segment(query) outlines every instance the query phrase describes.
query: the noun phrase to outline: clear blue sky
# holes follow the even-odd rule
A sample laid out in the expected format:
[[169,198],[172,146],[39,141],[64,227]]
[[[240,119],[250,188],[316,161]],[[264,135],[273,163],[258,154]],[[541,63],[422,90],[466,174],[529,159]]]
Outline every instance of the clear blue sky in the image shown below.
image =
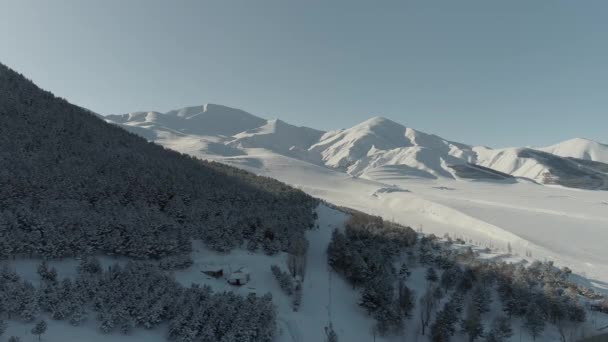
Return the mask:
[[120,113],[141,110],[165,110],[211,102],[237,107],[263,117],[278,117],[292,123],[325,129],[346,128],[371,116],[382,115],[409,126],[461,142],[493,146],[544,145],[579,136],[608,143],[608,1],[492,1],[357,1],[221,0],[216,1],[92,0],[57,1],[0,0],[0,61],[17,70],[55,94],[101,114]]

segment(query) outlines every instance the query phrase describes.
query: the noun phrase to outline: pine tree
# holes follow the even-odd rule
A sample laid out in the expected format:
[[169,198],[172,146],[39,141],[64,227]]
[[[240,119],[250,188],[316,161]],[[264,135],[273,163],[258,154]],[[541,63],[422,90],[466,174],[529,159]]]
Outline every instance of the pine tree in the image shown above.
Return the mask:
[[37,269],[37,272],[41,278],[41,280],[45,282],[49,282],[53,283],[57,281],[57,272],[55,268],[54,267],[50,268],[49,269],[48,263],[44,259],[39,265]]
[[277,280],[281,288],[288,296],[292,295],[294,290],[294,286],[292,278],[289,274],[289,273],[283,271],[276,265],[272,265],[271,267],[271,271]]
[[452,297],[444,306],[441,311],[437,313],[435,321],[431,327],[431,339],[435,342],[439,342],[448,341],[450,336],[451,336],[456,332],[455,325],[458,320],[458,313],[455,304],[454,297]]
[[470,302],[467,308],[467,313],[465,318],[462,322],[462,328],[465,333],[467,333],[469,342],[472,342],[483,335],[483,331],[484,331],[479,310],[475,304],[475,303]]
[[405,280],[406,279],[410,276],[411,272],[410,272],[408,267],[406,263],[404,261],[401,265],[399,272],[399,274],[400,278]]
[[421,334],[425,336],[426,330],[429,324],[431,316],[437,304],[437,300],[433,295],[433,291],[434,291],[433,287],[429,287],[424,295],[420,299],[420,306],[419,304],[420,309],[421,329]]
[[447,290],[453,289],[460,280],[462,276],[462,271],[459,266],[454,265],[446,270],[442,273],[440,283],[443,288]]
[[37,335],[39,340],[41,339],[41,335],[45,333],[47,329],[47,325],[46,321],[42,320],[36,323],[36,325],[32,328],[31,332],[33,335]]
[[433,267],[429,267],[426,272],[426,274],[425,279],[430,282],[437,282],[438,280],[438,276],[434,268]]
[[511,324],[508,318],[503,316],[501,316],[494,319],[492,323],[492,327],[486,338],[486,342],[504,342],[508,341],[513,334]]
[[78,267],[77,270],[79,274],[99,274],[103,272],[103,269],[100,262],[97,258],[90,256],[84,256],[86,257],[82,257]]
[[398,292],[398,296],[399,306],[401,310],[403,317],[409,318],[413,309],[414,309],[415,301],[413,291],[408,288],[403,282],[404,281],[399,281]]
[[537,303],[529,303],[524,319],[524,326],[528,331],[534,340],[541,334],[545,327],[545,319],[543,313],[540,309]]
[[16,336],[11,336],[8,340],[8,342],[21,342],[21,338]]
[[369,315],[370,314],[375,311],[381,307],[381,303],[378,302],[379,295],[378,295],[377,290],[373,285],[369,284],[369,285],[364,286],[359,303],[359,305],[366,309]]
[[298,311],[301,304],[303,292],[302,285],[300,281],[297,281],[294,290],[294,294],[292,302],[293,307],[293,311]]
[[482,314],[486,313],[490,311],[491,298],[491,294],[490,290],[482,285],[478,285],[474,287],[472,295],[472,299],[477,308],[479,313]]
[[2,336],[6,331],[8,327],[7,323],[4,320],[0,319],[0,336]]

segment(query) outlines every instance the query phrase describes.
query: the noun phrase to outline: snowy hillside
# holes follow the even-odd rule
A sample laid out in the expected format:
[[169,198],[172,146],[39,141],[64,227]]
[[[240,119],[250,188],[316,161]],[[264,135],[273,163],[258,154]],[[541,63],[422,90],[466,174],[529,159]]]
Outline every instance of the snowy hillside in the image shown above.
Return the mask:
[[477,164],[518,177],[530,179],[542,184],[554,185],[591,190],[608,190],[608,165],[603,163],[569,157],[563,158],[550,153],[528,148],[510,148],[495,150],[482,147],[473,148],[478,155]]
[[569,140],[550,146],[537,148],[539,150],[547,152],[558,156],[575,158],[600,162],[608,163],[608,145],[602,144],[588,139],[580,138],[577,138]]
[[151,129],[167,129],[187,134],[228,136],[258,127],[264,124],[265,120],[240,110],[224,106],[213,104],[207,104],[203,106],[188,107],[163,113],[155,112],[137,112],[121,115],[107,115],[106,119],[129,126],[132,126]]
[[324,165],[346,171],[350,174],[357,176],[372,172],[377,168],[400,166],[399,172],[405,177],[414,176],[433,178],[442,176],[447,177],[453,177],[448,167],[449,164],[468,162],[473,161],[473,154],[470,147],[445,140],[439,137],[414,130],[382,117],[375,117],[348,129],[329,133],[322,137],[320,141],[310,148],[310,153],[319,154]]
[[289,124],[277,119],[269,120],[262,126],[234,135],[234,140],[231,140],[228,145],[240,148],[263,148],[283,154],[288,155],[296,155],[305,151],[313,144],[318,141],[321,136],[324,132],[305,127],[297,127]]

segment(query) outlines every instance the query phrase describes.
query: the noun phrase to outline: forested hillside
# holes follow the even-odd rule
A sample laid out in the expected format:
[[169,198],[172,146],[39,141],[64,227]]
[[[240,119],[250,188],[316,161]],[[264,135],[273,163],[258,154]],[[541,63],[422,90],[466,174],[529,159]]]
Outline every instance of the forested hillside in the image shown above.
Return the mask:
[[268,254],[289,249],[290,243],[303,237],[303,231],[314,223],[313,212],[316,202],[313,198],[280,182],[216,163],[206,162],[166,149],[105,122],[91,113],[39,88],[21,75],[0,64],[0,252],[2,257],[20,255],[50,258],[88,254],[95,252],[141,258],[156,258],[189,251],[191,238],[200,238],[216,250],[224,251],[246,243],[249,249],[263,248]]
[[525,333],[526,340],[573,341],[597,332],[584,325],[590,315],[592,321],[599,312],[608,312],[608,299],[590,289],[579,285],[570,278],[572,272],[568,267],[559,268],[551,261],[516,264],[485,259],[462,239],[440,238],[433,235],[417,235],[412,229],[353,211],[343,230],[335,230],[328,248],[328,264],[360,291],[359,305],[377,322],[374,332],[383,336],[401,336],[415,340],[442,342],[467,340],[474,341],[500,342],[513,341],[514,332]]

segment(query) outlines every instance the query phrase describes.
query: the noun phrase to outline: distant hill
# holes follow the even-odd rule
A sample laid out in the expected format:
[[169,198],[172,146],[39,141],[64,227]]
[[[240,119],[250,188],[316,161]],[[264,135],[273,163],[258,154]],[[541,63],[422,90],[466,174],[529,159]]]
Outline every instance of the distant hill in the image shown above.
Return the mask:
[[596,142],[588,139],[580,138],[567,140],[557,144],[545,147],[537,148],[539,150],[563,157],[569,157],[597,162],[608,163],[608,145]]

